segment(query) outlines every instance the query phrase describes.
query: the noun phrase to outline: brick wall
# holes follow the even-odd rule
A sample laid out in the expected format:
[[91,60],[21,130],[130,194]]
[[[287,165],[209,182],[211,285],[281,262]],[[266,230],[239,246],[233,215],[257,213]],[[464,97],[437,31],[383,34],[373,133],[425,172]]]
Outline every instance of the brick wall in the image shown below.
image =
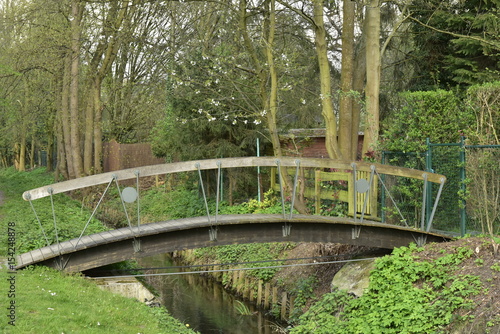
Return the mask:
[[[325,129],[295,129],[290,131],[289,134],[281,137],[282,144],[286,151],[285,155],[294,156],[298,156],[316,158],[329,158],[325,143]],[[361,132],[358,136],[358,157],[359,159],[362,151],[363,140],[364,136]]]

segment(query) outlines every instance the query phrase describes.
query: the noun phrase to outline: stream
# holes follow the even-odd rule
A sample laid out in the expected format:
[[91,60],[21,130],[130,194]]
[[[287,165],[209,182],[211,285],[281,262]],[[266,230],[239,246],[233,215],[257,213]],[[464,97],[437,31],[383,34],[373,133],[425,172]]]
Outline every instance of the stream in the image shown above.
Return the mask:
[[[152,286],[159,294],[160,303],[168,310],[171,315],[202,334],[215,333],[238,334],[272,334],[279,333],[275,320],[269,317],[249,303],[241,301],[228,292],[219,284],[198,274],[151,276],[146,278],[146,282]],[[141,267],[164,267],[176,265],[168,253],[140,259],[139,263]],[[249,311],[250,315],[244,315],[237,309],[241,309],[240,301],[245,305],[245,309]],[[162,269],[162,272],[178,272],[182,269],[173,268],[171,269]]]

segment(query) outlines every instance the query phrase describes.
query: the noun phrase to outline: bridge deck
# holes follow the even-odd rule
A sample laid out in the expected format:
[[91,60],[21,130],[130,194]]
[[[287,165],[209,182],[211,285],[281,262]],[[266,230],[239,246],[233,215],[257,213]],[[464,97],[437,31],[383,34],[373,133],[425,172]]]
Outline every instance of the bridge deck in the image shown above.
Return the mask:
[[[313,215],[294,215],[291,219],[275,214],[249,214],[245,215],[221,215],[210,219],[206,216],[165,221],[107,231],[82,237],[80,241],[74,239],[38,249],[17,256],[17,268],[39,263],[70,271],[81,271],[133,258],[178,250],[239,243],[270,242],[330,242],[369,246],[389,249],[406,245],[412,242],[420,243],[445,241],[450,238],[443,235],[423,232],[413,228],[395,226],[372,221],[355,221],[351,218],[328,217]],[[216,225],[218,238],[210,240],[208,231]],[[285,226],[291,227],[289,234],[283,232]]]

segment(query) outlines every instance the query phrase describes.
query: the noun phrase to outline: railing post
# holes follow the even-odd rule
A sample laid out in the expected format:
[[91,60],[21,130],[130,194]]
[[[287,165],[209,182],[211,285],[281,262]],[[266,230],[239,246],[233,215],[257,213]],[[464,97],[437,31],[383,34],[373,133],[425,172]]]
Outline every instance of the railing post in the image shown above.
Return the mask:
[[466,190],[466,156],[464,138],[465,137],[461,136],[460,147],[460,188],[462,195],[461,205],[460,210],[460,228],[461,236],[464,237],[466,233],[466,202],[465,198]]
[[352,179],[354,191],[353,192],[353,218],[356,223],[357,219],[357,186],[356,184],[357,178],[356,163],[352,163],[351,165],[353,169],[352,170],[353,179]]
[[424,231],[425,231],[426,212],[427,190],[428,183],[427,180],[427,173],[422,174],[424,178],[423,189],[422,210],[421,211],[421,230]]
[[321,212],[321,191],[320,184],[321,180],[320,179],[321,175],[321,171],[319,170],[315,170],[315,214],[319,215]]
[[[426,195],[426,199],[425,203],[422,204],[425,205],[426,219],[426,223],[429,224],[431,212],[432,202],[432,184],[428,184],[426,188],[427,193]],[[427,151],[426,154],[426,171],[429,172],[433,173],[433,169],[432,167],[433,163],[432,150],[432,145],[430,141],[430,138],[426,138]]]

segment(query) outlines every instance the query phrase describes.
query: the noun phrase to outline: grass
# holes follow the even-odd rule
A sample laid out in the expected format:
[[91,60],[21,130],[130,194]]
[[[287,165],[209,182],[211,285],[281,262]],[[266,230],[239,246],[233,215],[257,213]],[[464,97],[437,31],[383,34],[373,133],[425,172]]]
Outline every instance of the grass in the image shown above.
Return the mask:
[[[70,275],[44,267],[36,267],[10,273],[2,263],[0,273],[0,304],[2,311],[0,325],[0,333],[120,333],[124,334],[151,333],[193,333],[193,331],[173,318],[163,308],[151,308],[133,299],[117,295],[100,289],[93,283],[78,275]],[[17,254],[46,245],[38,223],[28,203],[22,200],[22,191],[53,183],[53,178],[42,169],[29,172],[17,172],[10,168],[0,170],[0,189],[5,196],[4,203],[0,208],[1,237],[0,242],[0,258],[7,258],[9,225],[15,228],[15,245]],[[64,195],[55,195],[54,203],[60,240],[72,238],[79,235],[88,218],[91,214],[77,202]],[[50,200],[44,203],[39,200],[34,202],[41,222],[48,236],[53,234],[53,220]],[[89,225],[88,234],[101,231],[106,228],[95,219]],[[9,324],[10,304],[15,308],[15,326]]]
[[[133,333],[192,333],[186,326],[171,319],[166,312],[159,309],[153,309],[133,299],[120,296],[100,289],[93,283],[78,275],[69,275],[44,267],[37,267],[20,271],[13,275],[3,271],[0,275],[3,293],[1,295],[2,305],[9,305],[10,300],[14,300],[16,317],[15,326],[8,324],[7,312],[6,307],[2,307],[5,314],[4,319],[0,325],[0,332],[5,333]],[[15,298],[9,298],[6,292],[10,288],[4,284],[9,276],[15,276]]]
[[[16,246],[19,253],[30,251],[47,245],[40,223],[50,244],[56,243],[52,205],[49,197],[40,199],[32,202],[40,222],[36,218],[29,203],[22,199],[22,193],[30,189],[54,183],[54,179],[51,174],[46,173],[44,169],[38,169],[31,172],[17,172],[12,168],[0,170],[0,190],[4,193],[6,200],[0,210],[2,226],[6,226],[7,222],[15,223],[16,233]],[[55,194],[53,198],[59,241],[67,240],[79,236],[90,215],[89,209],[82,208],[80,203],[73,200],[64,194]],[[107,229],[98,220],[92,219],[87,229],[86,234],[101,232]],[[6,238],[0,238],[0,247],[4,251],[6,243]]]

